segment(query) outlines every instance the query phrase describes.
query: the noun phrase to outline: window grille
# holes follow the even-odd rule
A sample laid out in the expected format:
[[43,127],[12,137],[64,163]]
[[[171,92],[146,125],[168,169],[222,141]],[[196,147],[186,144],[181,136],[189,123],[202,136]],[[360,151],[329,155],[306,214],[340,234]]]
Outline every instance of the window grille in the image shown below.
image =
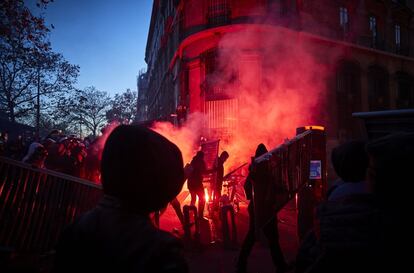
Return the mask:
[[234,135],[237,129],[238,121],[238,99],[226,99],[224,100],[214,100],[206,101],[205,104],[206,128],[209,134],[213,136],[225,136]]

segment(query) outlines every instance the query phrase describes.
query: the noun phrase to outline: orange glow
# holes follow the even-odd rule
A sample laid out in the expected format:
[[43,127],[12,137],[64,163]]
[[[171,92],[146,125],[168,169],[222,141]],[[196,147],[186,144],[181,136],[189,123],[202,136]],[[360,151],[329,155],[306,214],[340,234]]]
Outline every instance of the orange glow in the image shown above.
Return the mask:
[[200,114],[193,114],[187,121],[186,126],[179,128],[168,122],[156,122],[151,129],[159,133],[177,145],[180,149],[182,153],[184,164],[191,162],[192,157],[194,156],[198,148],[197,146],[199,139],[200,134],[199,133],[201,129],[203,118]]
[[298,195],[296,192],[295,197],[295,207],[297,211],[298,208]]
[[209,196],[207,188],[204,188],[205,197],[205,201],[208,202],[209,202]]
[[322,126],[315,126],[311,125],[313,126],[305,126],[305,130],[318,130],[323,131],[326,129]]

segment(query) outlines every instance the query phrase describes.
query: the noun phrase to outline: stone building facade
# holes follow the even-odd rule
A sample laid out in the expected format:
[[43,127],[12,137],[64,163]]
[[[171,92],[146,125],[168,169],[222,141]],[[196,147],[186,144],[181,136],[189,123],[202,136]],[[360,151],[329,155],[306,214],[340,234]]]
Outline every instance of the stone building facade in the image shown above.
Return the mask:
[[[362,132],[350,114],[354,112],[393,109],[414,108],[414,38],[413,1],[381,0],[182,0],[154,0],[145,58],[148,68],[144,78],[148,84],[138,92],[146,99],[139,102],[139,109],[145,109],[145,118],[149,120],[170,120],[178,125],[184,122],[190,113],[199,112],[203,113],[208,117],[205,125],[206,133],[215,136],[230,134],[237,125],[232,121],[225,118],[226,115],[232,116],[238,111],[237,96],[233,97],[222,91],[220,85],[209,82],[209,75],[216,72],[219,55],[217,51],[223,36],[247,30],[262,32],[272,35],[277,32],[281,33],[288,39],[304,41],[314,49],[320,62],[332,68],[333,72],[326,81],[327,86],[325,117],[320,123],[327,126],[329,139],[335,143],[348,138],[360,136]],[[256,76],[260,78],[262,73],[266,73],[260,51],[260,46],[253,43],[235,67],[248,64],[260,71]],[[336,58],[330,57],[334,51]]]

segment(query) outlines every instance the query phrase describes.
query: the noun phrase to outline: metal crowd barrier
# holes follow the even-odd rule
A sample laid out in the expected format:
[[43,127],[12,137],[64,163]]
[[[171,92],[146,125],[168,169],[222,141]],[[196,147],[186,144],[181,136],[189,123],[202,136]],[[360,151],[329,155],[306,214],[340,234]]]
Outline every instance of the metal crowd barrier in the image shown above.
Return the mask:
[[275,186],[275,192],[271,193],[274,197],[276,205],[275,211],[280,211],[287,203],[297,196],[297,208],[298,214],[297,218],[298,234],[300,239],[312,228],[314,216],[314,208],[325,198],[327,187],[326,133],[324,128],[320,126],[306,126],[297,129],[297,135],[293,138],[289,140],[254,160],[254,164],[265,161],[271,173],[272,180]]
[[299,134],[265,154],[255,159],[254,164],[266,161],[271,174],[272,180],[277,190],[273,194],[276,201],[276,209],[277,211],[284,207],[290,200],[294,198],[296,193],[300,192],[305,186],[310,186],[315,200],[321,201],[324,197],[326,190],[327,177],[326,166],[326,135],[323,127],[317,126],[313,128],[309,126],[310,128]]
[[0,157],[0,247],[8,248],[18,252],[32,252],[41,253],[53,250],[63,228],[82,213],[94,207],[103,194],[100,186],[85,180],[44,169],[33,168],[26,164],[6,158]]

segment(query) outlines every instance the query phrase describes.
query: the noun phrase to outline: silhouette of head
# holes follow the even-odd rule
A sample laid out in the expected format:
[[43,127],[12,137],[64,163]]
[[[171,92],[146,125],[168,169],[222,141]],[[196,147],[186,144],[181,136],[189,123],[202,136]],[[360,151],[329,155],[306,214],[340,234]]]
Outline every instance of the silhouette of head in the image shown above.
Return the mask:
[[340,145],[336,147],[332,150],[331,159],[334,169],[337,174],[343,181],[348,182],[357,182],[364,181],[366,177],[366,173],[368,166],[368,157],[367,153],[365,149],[366,141],[352,140]]
[[229,155],[227,151],[223,151],[220,155],[221,156],[219,156],[222,161],[225,162],[229,157]]
[[255,157],[258,157],[268,152],[267,148],[266,147],[263,143],[262,143],[258,145],[255,153]]
[[198,159],[204,159],[204,152],[202,151],[198,151],[195,157]]
[[161,209],[178,194],[182,187],[184,181],[183,162],[181,153],[177,146],[159,134],[153,131],[137,125],[120,125],[110,134],[105,144],[102,156],[101,165],[101,174],[103,190],[105,194],[111,195],[119,198],[124,206],[128,209],[144,213],[147,213]]

